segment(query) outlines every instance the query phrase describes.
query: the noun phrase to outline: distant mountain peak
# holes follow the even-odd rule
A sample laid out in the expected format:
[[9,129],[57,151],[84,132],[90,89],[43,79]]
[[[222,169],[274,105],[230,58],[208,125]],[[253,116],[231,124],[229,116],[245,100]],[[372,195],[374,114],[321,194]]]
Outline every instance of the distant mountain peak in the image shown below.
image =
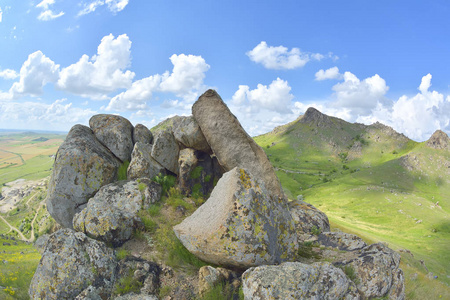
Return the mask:
[[306,111],[304,115],[299,119],[299,122],[306,124],[314,124],[318,126],[319,127],[327,127],[334,124],[333,123],[330,117],[320,112],[320,111],[313,107],[309,107]]
[[438,149],[450,149],[450,139],[448,135],[444,132],[440,130],[436,130],[429,139],[426,143],[427,146],[431,148]]

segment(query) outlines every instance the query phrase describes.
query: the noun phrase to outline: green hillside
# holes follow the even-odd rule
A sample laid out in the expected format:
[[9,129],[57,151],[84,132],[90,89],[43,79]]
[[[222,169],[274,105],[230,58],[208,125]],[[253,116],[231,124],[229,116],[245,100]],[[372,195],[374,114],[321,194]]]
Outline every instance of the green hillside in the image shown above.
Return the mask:
[[271,132],[254,138],[257,143],[264,149],[275,168],[288,197],[294,199],[301,195],[305,201],[314,205],[326,213],[334,226],[359,235],[371,241],[383,241],[396,250],[407,249],[413,253],[416,262],[423,260],[423,264],[418,264],[414,270],[426,275],[431,272],[430,277],[438,276],[437,280],[449,284],[450,278],[450,144],[444,149],[433,149],[425,143],[417,143],[396,132],[391,128],[379,123],[368,126],[360,124],[352,124],[336,118],[327,116],[314,109],[309,109],[306,113],[295,121],[275,129]]

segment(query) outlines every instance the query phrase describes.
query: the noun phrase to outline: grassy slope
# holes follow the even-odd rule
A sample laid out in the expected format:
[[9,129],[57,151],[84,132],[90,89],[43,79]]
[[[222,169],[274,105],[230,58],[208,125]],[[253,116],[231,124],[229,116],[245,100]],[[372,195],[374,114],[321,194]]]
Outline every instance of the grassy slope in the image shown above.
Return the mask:
[[[385,241],[394,249],[407,248],[414,254],[416,260],[423,260],[430,271],[445,283],[450,284],[450,254],[448,250],[450,246],[450,184],[444,175],[446,171],[442,166],[442,161],[450,161],[449,151],[434,150],[406,138],[381,125],[367,127],[357,124],[352,124],[330,117],[331,122],[322,127],[313,122],[293,122],[264,135],[255,137],[256,142],[266,151],[274,167],[278,168],[277,173],[288,196],[292,199],[301,194],[305,199],[327,213],[332,223],[346,231],[351,231],[373,241]],[[420,264],[417,268],[405,266],[408,271],[428,273]],[[410,171],[405,165],[406,157],[414,157]],[[447,293],[449,288],[442,287]],[[434,205],[439,200],[439,207]]]

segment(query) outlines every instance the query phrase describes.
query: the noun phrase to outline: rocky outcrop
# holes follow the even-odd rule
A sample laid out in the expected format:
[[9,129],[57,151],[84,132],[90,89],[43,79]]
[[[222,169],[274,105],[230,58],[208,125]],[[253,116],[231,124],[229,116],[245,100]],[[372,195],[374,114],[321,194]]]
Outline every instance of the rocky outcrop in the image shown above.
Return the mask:
[[273,264],[292,259],[297,249],[297,238],[294,228],[294,224],[287,205],[284,200],[275,196],[267,191],[263,181],[254,177],[245,169],[236,168],[224,174],[213,191],[209,199],[190,216],[181,223],[174,227],[175,234],[189,251],[204,261],[219,265],[240,268],[244,268],[266,264]]
[[226,172],[231,170],[236,167],[247,169],[249,172],[262,179],[267,189],[272,195],[284,199],[284,194],[279,181],[272,166],[265,153],[261,148],[245,131],[239,122],[219,96],[215,90],[208,90],[195,102],[192,108],[193,115],[212,150],[216,156],[220,164]]
[[199,280],[198,287],[200,296],[202,296],[209,290],[213,288],[218,284],[227,285],[231,285],[233,289],[237,291],[240,285],[240,282],[238,273],[232,271],[224,268],[215,268],[211,266],[204,266],[199,269]]
[[138,142],[134,145],[131,161],[128,167],[127,172],[127,179],[135,179],[144,177],[149,178],[153,178],[160,173],[165,175],[165,168],[151,156],[152,145]]
[[183,145],[188,148],[190,148],[211,154],[212,151],[199,126],[193,116],[185,117],[179,122],[176,126],[173,130],[173,134],[176,140]]
[[348,300],[353,299],[361,299],[354,283],[348,279],[344,272],[340,269],[327,262],[314,263],[310,265],[297,262],[287,262],[277,266],[262,266],[248,269],[242,276],[242,282],[244,295],[245,299],[260,299],[258,300],[272,299],[344,299]]
[[426,143],[427,146],[434,149],[446,149],[450,150],[450,139],[448,135],[444,132],[440,130],[436,130],[429,139]]
[[46,234],[44,234],[40,236],[39,237],[34,243],[34,247],[38,250],[41,255],[44,253],[45,247],[49,239],[50,235]]
[[155,136],[154,141],[152,148],[151,156],[159,163],[168,170],[173,173],[178,174],[178,165],[179,147],[174,137],[170,131],[161,131]]
[[89,124],[97,139],[104,145],[118,158],[123,162],[130,161],[133,148],[133,126],[128,120],[120,116],[115,115],[99,114],[100,115],[95,115],[89,120]]
[[191,148],[187,148],[180,151],[179,160],[179,168],[178,185],[182,193],[186,195],[196,194],[207,195],[212,191],[216,182],[221,178],[223,171],[216,158],[212,157],[208,154]]
[[29,289],[29,295],[31,299],[53,299],[58,300],[69,299],[73,299],[90,285],[95,286],[111,287],[115,279],[115,270],[117,263],[112,249],[108,248],[104,243],[99,242],[87,237],[85,234],[68,229],[62,229],[51,235],[41,259],[31,282]]
[[[119,262],[117,269],[118,284],[120,285],[120,278],[130,277],[131,274],[134,282],[139,282],[140,290],[140,294],[137,294],[136,297],[128,298],[124,295],[122,299],[148,299],[144,297],[149,297],[153,295],[158,294],[159,290],[161,267],[155,263],[140,258],[132,257],[127,257]],[[137,297],[141,295],[141,298]]]
[[295,224],[296,229],[299,234],[305,233],[310,234],[318,234],[322,232],[330,231],[330,226],[328,218],[326,214],[316,208],[312,205],[300,200],[296,200],[289,203],[289,208],[293,219]]
[[318,242],[322,245],[328,247],[336,248],[343,251],[351,251],[358,250],[363,248],[368,245],[358,236],[342,232],[324,232],[318,235]]
[[153,135],[151,132],[145,125],[141,124],[137,124],[134,128],[133,135],[133,142],[136,143],[138,142],[146,144],[152,144],[153,140]]
[[113,245],[118,247],[130,238],[135,228],[139,226],[141,221],[137,214],[139,210],[144,207],[148,207],[150,203],[158,201],[161,195],[161,187],[157,184],[148,180],[143,179],[134,181],[122,181],[104,186],[98,192],[94,198],[90,199],[88,205],[80,213],[76,214],[73,220],[73,226],[75,230],[82,232],[93,238]]
[[80,125],[75,125],[71,129],[62,145],[60,146],[56,155],[51,178],[49,182],[47,201],[47,208],[50,214],[58,223],[67,228],[72,228],[72,222],[73,216],[84,208],[87,202],[102,186],[115,181],[117,177],[117,171],[120,165],[120,161],[106,148],[96,139],[90,128]]
[[380,242],[368,246],[359,251],[353,258],[334,263],[336,265],[353,270],[355,278],[357,278],[357,288],[364,297],[369,299],[377,297],[383,297],[389,295],[390,299],[405,299],[405,293],[403,275],[403,271],[399,269],[400,255]]

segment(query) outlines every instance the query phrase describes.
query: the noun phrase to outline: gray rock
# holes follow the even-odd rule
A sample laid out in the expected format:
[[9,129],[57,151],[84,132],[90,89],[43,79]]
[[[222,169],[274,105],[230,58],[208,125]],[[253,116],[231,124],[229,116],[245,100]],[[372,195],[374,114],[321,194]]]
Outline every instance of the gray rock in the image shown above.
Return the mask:
[[[140,258],[132,257],[127,257],[119,262],[117,269],[117,277],[118,277],[116,282],[120,282],[121,278],[125,278],[130,276],[130,274],[133,274],[133,280],[140,282],[141,286],[140,293],[141,297],[157,294],[159,290],[161,268],[156,263],[145,260]],[[131,298],[134,299],[148,299],[146,298]]]
[[310,265],[297,262],[287,262],[277,266],[262,266],[248,269],[242,276],[242,280],[244,296],[246,300],[282,299],[344,299],[348,300],[353,299],[360,299],[354,283],[346,277],[345,273],[340,269],[327,262],[318,262]]
[[356,278],[358,278],[357,288],[364,297],[368,298],[383,297],[389,294],[397,297],[389,299],[405,299],[404,288],[403,274],[399,268],[400,259],[400,255],[380,242],[368,246],[359,251],[357,256],[351,259],[335,263],[335,265],[342,266],[350,266],[354,271]]
[[329,247],[337,248],[344,251],[352,251],[356,250],[361,249],[368,245],[358,236],[342,232],[322,232],[318,237],[318,242],[322,245]]
[[62,229],[51,235],[41,259],[32,280],[28,291],[31,299],[73,299],[89,286],[92,285],[102,286],[107,289],[111,288],[115,278],[115,269],[117,264],[113,250],[109,248],[103,243],[88,238],[85,234],[68,229]]
[[294,256],[298,248],[297,239],[293,221],[284,200],[274,196],[266,190],[264,183],[260,179],[252,177],[247,170],[235,168],[223,175],[207,201],[181,223],[174,227],[175,234],[187,249],[202,260],[218,265],[240,268],[244,268],[266,264],[273,264],[288,260]]
[[450,139],[448,135],[444,132],[440,130],[436,130],[429,139],[426,143],[427,146],[434,149],[446,149],[450,150]]
[[130,161],[133,148],[133,126],[128,120],[120,116],[104,114],[98,114],[90,118],[89,124],[97,139],[104,145],[118,158],[123,162]]
[[58,223],[67,228],[72,228],[72,220],[74,215],[82,210],[89,199],[103,186],[116,180],[117,176],[117,171],[120,165],[120,161],[106,148],[96,139],[90,128],[80,125],[74,125],[70,131],[65,140],[59,148],[56,156],[51,178],[49,182],[47,201],[47,208],[50,214]]
[[199,289],[199,294],[202,296],[209,290],[213,288],[218,284],[233,284],[233,282],[239,278],[238,273],[232,271],[224,268],[216,268],[209,266],[204,266],[199,269],[199,281],[198,285]]
[[192,115],[188,117],[184,117],[180,122],[179,121],[173,129],[173,134],[176,140],[183,145],[188,148],[190,148],[211,154],[212,151],[201,130],[199,126]]
[[50,235],[48,234],[43,234],[34,242],[34,246],[39,252],[42,255],[45,249],[45,247],[49,239]]
[[151,132],[145,125],[141,124],[137,124],[134,128],[133,135],[133,142],[136,143],[138,142],[146,144],[152,144],[153,140],[153,135]]
[[314,229],[318,232],[330,231],[330,227],[328,218],[326,214],[316,208],[312,205],[303,201],[296,200],[289,203],[289,208],[296,227],[297,233],[314,233],[313,230]]
[[165,175],[165,168],[159,163],[151,156],[152,145],[139,142],[137,142],[134,147],[130,164],[127,170],[127,179],[135,179],[143,177],[152,178],[156,176],[160,173]]
[[169,171],[178,175],[178,167],[179,147],[173,135],[170,131],[161,131],[155,136],[154,143],[152,149],[151,156],[159,163]]
[[111,243],[114,246],[119,246],[132,237],[133,230],[140,225],[141,221],[137,214],[139,210],[149,206],[149,204],[159,200],[161,192],[160,186],[148,180],[126,181],[122,181],[110,184],[103,187],[99,190],[95,197],[89,200],[87,207],[83,209],[80,213],[76,214],[73,220],[73,226],[75,230],[85,233],[90,237],[107,243]]
[[215,90],[208,90],[195,102],[192,108],[193,115],[211,148],[225,172],[229,171],[236,167],[247,169],[249,172],[262,179],[268,191],[275,196],[284,199],[285,197],[279,181],[271,164],[262,148],[246,133],[239,122],[219,96]]
[[116,300],[158,300],[158,298],[154,295],[137,294],[133,293],[129,293],[129,294],[122,295],[115,298],[113,299]]
[[192,192],[207,195],[213,190],[214,186],[223,174],[223,170],[215,157],[211,157],[209,154],[189,148],[186,148],[180,151],[179,159],[178,163],[179,167],[178,185],[182,193],[186,195],[191,195]]
[[75,300],[103,300],[102,296],[106,296],[110,293],[108,290],[106,293],[107,295],[105,295],[105,292],[103,288],[102,287],[98,288],[91,285],[84,289],[76,298],[75,296]]

